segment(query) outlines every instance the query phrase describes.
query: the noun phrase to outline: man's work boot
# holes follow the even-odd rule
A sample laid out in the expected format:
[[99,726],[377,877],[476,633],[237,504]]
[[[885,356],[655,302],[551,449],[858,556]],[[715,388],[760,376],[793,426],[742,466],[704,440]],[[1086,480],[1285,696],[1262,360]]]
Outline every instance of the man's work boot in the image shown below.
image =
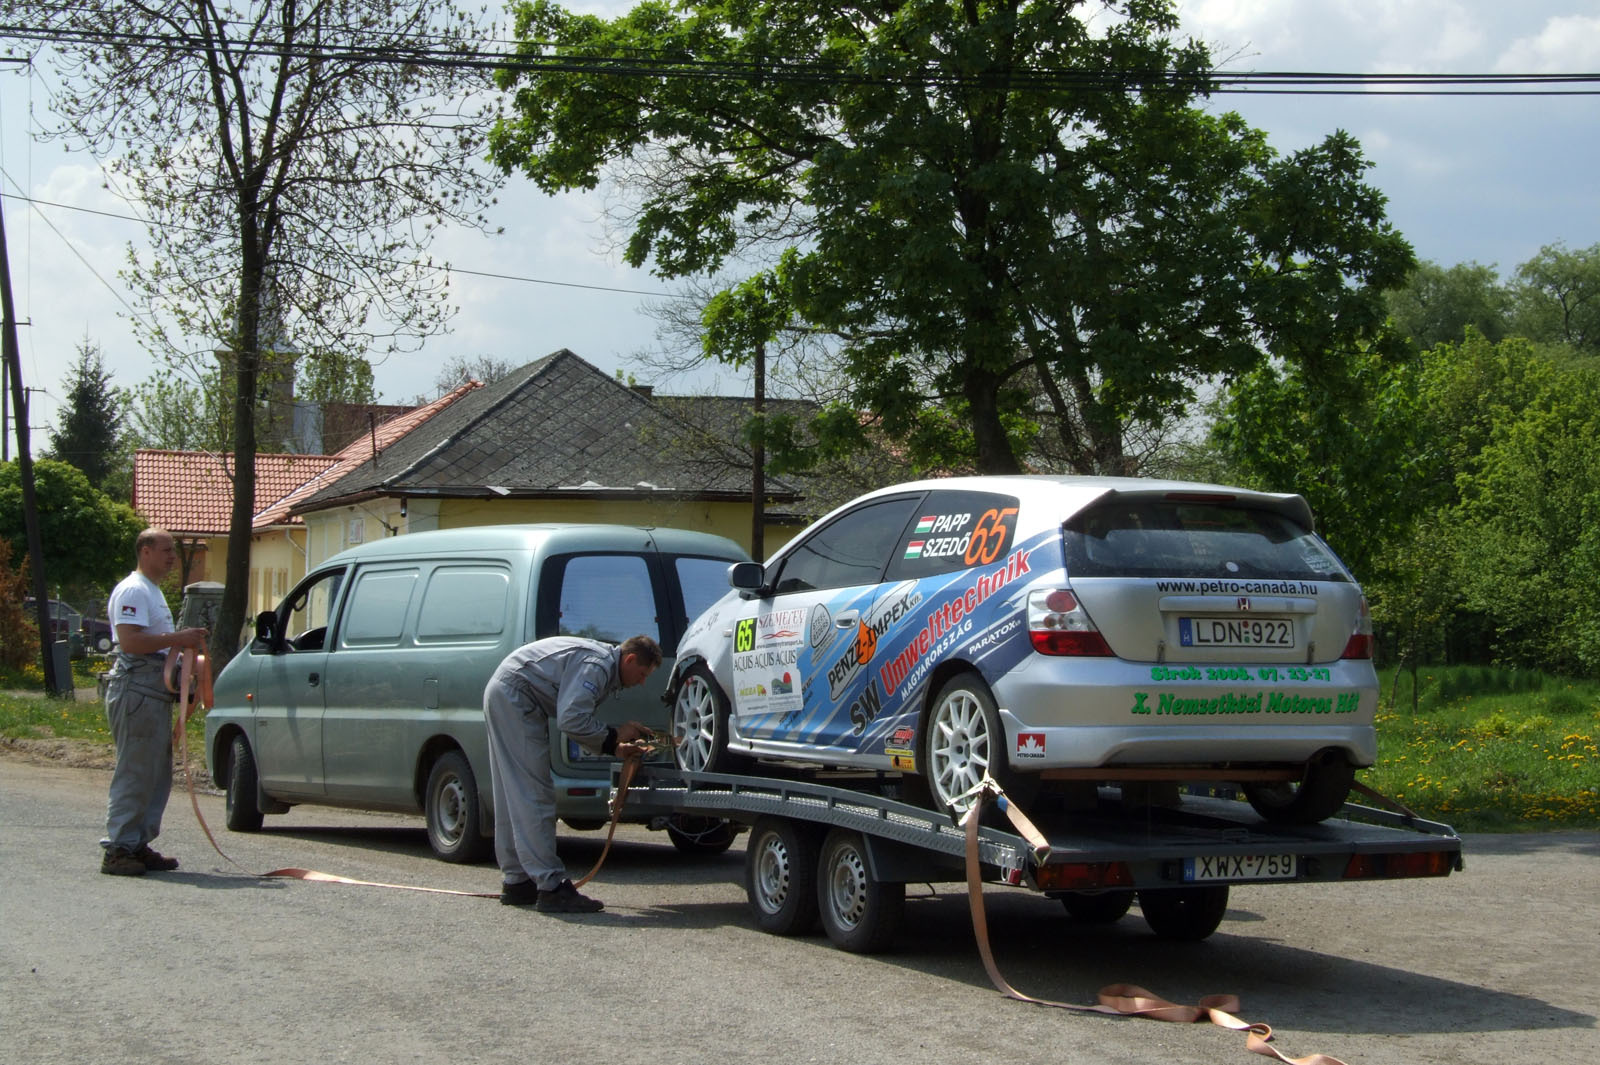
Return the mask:
[[145,864],[132,852],[124,848],[108,848],[104,853],[100,869],[103,874],[119,876],[143,876],[147,871]]
[[531,906],[536,904],[540,896],[539,888],[533,881],[529,880],[515,883],[503,883],[500,901],[503,905],[518,906]]
[[599,900],[580,894],[569,878],[553,889],[541,892],[535,907],[539,913],[593,913],[603,909],[603,903]]
[[180,866],[177,859],[164,856],[147,845],[142,845],[133,853],[133,857],[140,861],[147,871],[174,871]]

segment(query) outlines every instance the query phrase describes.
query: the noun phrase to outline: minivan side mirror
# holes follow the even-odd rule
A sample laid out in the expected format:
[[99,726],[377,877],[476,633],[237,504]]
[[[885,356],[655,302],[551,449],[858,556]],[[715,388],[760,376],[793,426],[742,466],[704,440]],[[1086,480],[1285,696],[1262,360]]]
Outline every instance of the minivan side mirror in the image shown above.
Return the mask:
[[731,565],[729,569],[729,585],[748,598],[760,591],[764,585],[764,569],[761,564],[753,562],[742,562]]
[[258,652],[274,652],[278,650],[280,641],[277,629],[277,616],[275,611],[263,611],[255,618],[255,639],[250,650]]

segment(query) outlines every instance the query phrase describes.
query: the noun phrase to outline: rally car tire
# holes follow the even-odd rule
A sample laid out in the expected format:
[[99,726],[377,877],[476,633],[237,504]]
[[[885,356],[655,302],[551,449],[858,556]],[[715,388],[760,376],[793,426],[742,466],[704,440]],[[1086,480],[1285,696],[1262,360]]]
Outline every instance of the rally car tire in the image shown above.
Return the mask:
[[824,931],[836,946],[853,953],[876,953],[888,948],[898,930],[904,913],[905,887],[904,882],[882,882],[873,875],[864,840],[858,832],[834,827],[826,836],[820,854],[816,879],[818,905]]
[[746,847],[745,883],[748,903],[758,927],[769,933],[785,936],[808,933],[815,927],[819,918],[819,905],[816,885],[821,833],[819,826],[780,817],[763,816],[753,825]]
[[1229,892],[1227,884],[1139,891],[1138,896],[1141,911],[1147,924],[1158,937],[1176,941],[1195,942],[1205,939],[1217,929],[1225,914]]
[[673,702],[671,724],[675,759],[679,769],[690,772],[734,772],[743,760],[727,750],[730,711],[728,701],[710,670],[702,663],[696,663],[687,669]]
[[973,803],[966,793],[987,775],[993,778],[1010,800],[1026,811],[1038,794],[1040,780],[1037,774],[1012,772],[1005,749],[1005,738],[994,699],[984,681],[975,673],[964,672],[953,676],[944,684],[929,707],[922,733],[921,766],[923,774],[923,789],[908,789],[913,794],[925,789],[931,807],[959,819]]
[[1317,824],[1336,814],[1343,806],[1354,783],[1355,770],[1341,752],[1330,750],[1319,753],[1307,763],[1305,773],[1300,781],[1253,782],[1244,784],[1243,789],[1252,808],[1264,819],[1272,824],[1301,825]]

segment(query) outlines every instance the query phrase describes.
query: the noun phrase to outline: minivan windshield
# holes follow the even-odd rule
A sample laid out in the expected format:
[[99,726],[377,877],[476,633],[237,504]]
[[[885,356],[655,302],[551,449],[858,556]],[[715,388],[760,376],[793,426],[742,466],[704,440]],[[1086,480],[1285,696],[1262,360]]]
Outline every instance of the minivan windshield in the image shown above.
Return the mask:
[[1285,515],[1230,500],[1204,501],[1161,499],[1114,498],[1074,516],[1064,524],[1064,546],[1069,577],[1244,578],[1350,582],[1351,576],[1323,541]]

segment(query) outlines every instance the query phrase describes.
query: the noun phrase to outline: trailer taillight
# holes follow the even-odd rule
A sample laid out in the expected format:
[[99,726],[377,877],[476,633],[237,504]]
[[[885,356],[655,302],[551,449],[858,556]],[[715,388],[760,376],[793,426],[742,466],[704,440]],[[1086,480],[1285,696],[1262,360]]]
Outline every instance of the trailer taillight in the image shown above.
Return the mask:
[[1354,854],[1346,865],[1344,879],[1385,879],[1415,877],[1440,877],[1449,875],[1458,866],[1458,854],[1448,851],[1424,851],[1426,852]]
[[1125,862],[1104,862],[1100,863],[1049,863],[1037,868],[1035,879],[1039,890],[1044,891],[1062,890],[1081,891],[1134,886],[1131,871]]

